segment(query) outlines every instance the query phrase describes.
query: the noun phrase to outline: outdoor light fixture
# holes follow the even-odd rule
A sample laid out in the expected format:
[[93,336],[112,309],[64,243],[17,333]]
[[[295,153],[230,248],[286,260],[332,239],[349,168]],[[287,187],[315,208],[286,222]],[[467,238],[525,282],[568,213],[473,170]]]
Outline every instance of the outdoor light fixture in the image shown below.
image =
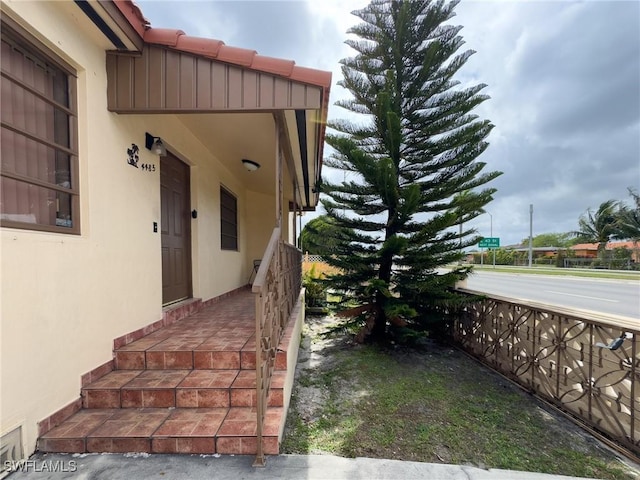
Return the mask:
[[260,168],[260,164],[254,161],[247,159],[242,159],[242,162],[245,168],[250,172],[255,171]]
[[146,131],[145,138],[145,144],[146,148],[150,150],[154,153],[158,155],[163,156],[167,154],[166,148],[163,143],[160,137],[155,137]]

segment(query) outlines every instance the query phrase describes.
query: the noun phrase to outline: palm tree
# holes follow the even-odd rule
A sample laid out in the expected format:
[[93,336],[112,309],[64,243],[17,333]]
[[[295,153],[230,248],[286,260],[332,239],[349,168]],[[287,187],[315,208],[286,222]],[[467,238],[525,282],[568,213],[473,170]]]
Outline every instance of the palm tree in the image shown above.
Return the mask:
[[633,188],[628,188],[629,193],[631,196],[635,205],[629,207],[625,205],[620,206],[618,214],[618,228],[619,232],[615,236],[621,239],[629,239],[635,243],[640,242],[640,196]]
[[602,203],[595,212],[589,209],[579,218],[579,230],[572,233],[585,243],[598,243],[598,257],[602,258],[609,240],[619,234],[619,225],[618,221],[620,209],[620,203],[611,199]]
[[638,246],[640,239],[640,195],[633,189],[629,186],[628,190],[633,200],[632,206],[621,205],[619,210],[618,225],[619,231],[617,237],[621,239],[630,239],[633,243],[633,249],[635,253],[635,262],[640,258],[640,252]]

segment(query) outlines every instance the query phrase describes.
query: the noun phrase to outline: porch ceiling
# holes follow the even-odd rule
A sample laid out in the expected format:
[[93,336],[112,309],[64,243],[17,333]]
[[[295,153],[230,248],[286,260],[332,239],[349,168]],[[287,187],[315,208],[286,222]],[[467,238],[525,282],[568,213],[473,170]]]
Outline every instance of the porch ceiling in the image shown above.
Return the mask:
[[[266,194],[273,194],[275,189],[275,133],[274,118],[271,113],[221,113],[199,114],[178,114],[177,118],[194,134],[203,145],[217,157],[220,161],[236,178],[241,179],[246,188],[253,191]],[[248,172],[241,162],[245,158],[260,163],[260,168],[256,171]],[[291,182],[284,182],[285,197],[293,197]]]

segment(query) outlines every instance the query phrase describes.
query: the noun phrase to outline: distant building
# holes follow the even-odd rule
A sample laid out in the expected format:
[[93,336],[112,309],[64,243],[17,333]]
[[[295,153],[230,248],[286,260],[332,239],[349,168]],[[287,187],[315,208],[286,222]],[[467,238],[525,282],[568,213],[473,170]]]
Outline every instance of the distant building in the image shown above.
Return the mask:
[[[551,246],[532,248],[533,259],[547,258],[549,262],[553,259],[560,253],[565,253],[566,256],[578,259],[597,259],[598,243],[582,243],[567,248]],[[631,260],[634,264],[640,261],[640,243],[635,243],[631,241],[618,241],[614,242],[609,242],[606,247],[606,251],[612,251],[617,248],[627,248],[631,253]],[[516,244],[518,245],[509,245],[502,247],[503,250],[512,251],[528,255],[529,247],[526,245]],[[474,259],[481,254],[480,250],[467,252],[466,261],[474,264]],[[485,263],[487,258],[491,258],[490,250],[485,249]],[[477,259],[475,263],[480,263]]]
[[[556,247],[551,246],[549,247],[533,247],[532,250],[534,258],[544,257],[553,258],[557,255],[558,252],[566,250],[566,248]],[[519,252],[528,252],[529,250],[528,246],[524,247],[522,246],[518,246],[510,249]]]
[[[619,241],[615,242],[608,242],[605,249],[609,251],[619,248],[628,248],[631,252],[631,260],[634,262],[638,262],[640,257],[640,243],[635,243],[631,241]],[[576,257],[583,258],[597,258],[598,243],[582,243],[570,247]]]

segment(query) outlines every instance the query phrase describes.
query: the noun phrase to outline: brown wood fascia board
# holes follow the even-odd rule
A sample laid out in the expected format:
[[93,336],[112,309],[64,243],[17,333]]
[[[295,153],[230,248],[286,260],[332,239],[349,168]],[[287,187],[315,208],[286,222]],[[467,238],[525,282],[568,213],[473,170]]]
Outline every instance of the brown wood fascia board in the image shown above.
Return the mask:
[[288,130],[286,126],[286,119],[282,111],[275,111],[273,114],[277,127],[280,133],[280,144],[282,147],[286,165],[291,178],[292,186],[293,190],[297,190],[297,195],[301,197],[303,193],[301,186],[298,180],[297,172],[295,167],[295,163],[293,158],[291,138],[289,137]]
[[111,55],[137,57],[141,57],[142,53],[138,51],[126,51],[114,49],[109,49],[111,50],[106,50],[106,53]]
[[128,113],[254,112],[263,112],[299,109],[322,109],[322,88],[305,84],[265,72],[261,72],[166,48],[146,45],[141,56],[124,55],[111,51],[107,52],[108,98],[108,107],[111,112]]
[[210,113],[214,114],[221,113],[227,113],[231,114],[236,113],[271,113],[273,114],[282,112],[282,109],[264,108],[266,109],[222,109],[224,108],[197,109],[159,108],[134,108],[130,109],[114,108],[109,106],[107,109],[108,111],[120,114],[156,114],[160,115],[171,114],[197,114]]
[[98,4],[102,7],[107,15],[112,19],[125,35],[130,42],[135,45],[138,52],[142,52],[144,45],[144,41],[123,14],[113,2],[113,0],[98,0]]
[[296,204],[295,202],[291,201],[289,201],[289,211],[292,213],[297,213],[298,211],[305,212],[311,212],[316,211],[317,205],[315,206],[304,206],[299,203]]

